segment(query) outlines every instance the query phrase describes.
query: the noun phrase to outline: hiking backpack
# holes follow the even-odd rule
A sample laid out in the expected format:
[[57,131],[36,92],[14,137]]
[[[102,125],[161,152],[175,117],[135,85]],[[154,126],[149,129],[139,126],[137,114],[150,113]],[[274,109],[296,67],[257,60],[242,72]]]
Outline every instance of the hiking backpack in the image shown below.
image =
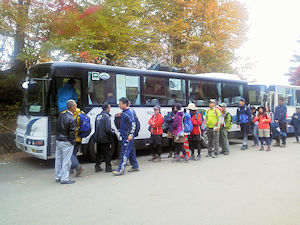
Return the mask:
[[91,129],[90,118],[83,112],[81,112],[80,116],[79,114],[80,122],[80,127],[78,132],[78,136],[82,138],[86,138],[91,133]]
[[191,121],[191,117],[190,114],[186,113],[184,113],[183,118],[183,131],[186,133],[190,133],[192,131],[193,127],[193,125]]

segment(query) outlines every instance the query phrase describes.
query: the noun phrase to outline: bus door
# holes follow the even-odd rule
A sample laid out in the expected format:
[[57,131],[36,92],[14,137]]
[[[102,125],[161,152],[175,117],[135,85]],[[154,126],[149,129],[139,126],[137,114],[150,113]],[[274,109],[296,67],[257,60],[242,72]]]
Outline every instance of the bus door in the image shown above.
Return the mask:
[[77,107],[81,109],[83,112],[83,107],[81,98],[83,98],[81,94],[83,89],[82,84],[82,80],[73,76],[74,77],[55,77],[51,85],[50,98],[50,132],[51,148],[49,151],[48,156],[55,156],[56,146],[56,127],[59,114],[58,99],[58,97],[59,89],[63,87],[68,83],[70,82],[70,80],[75,83],[72,83],[72,87],[75,91],[76,93]]

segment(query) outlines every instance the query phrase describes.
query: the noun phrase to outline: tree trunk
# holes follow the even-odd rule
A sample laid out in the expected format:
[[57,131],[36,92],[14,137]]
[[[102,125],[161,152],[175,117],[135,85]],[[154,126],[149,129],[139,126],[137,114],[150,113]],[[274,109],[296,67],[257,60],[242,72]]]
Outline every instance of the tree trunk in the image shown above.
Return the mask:
[[13,60],[13,65],[12,69],[15,74],[21,75],[25,73],[26,72],[26,68],[25,59],[21,57],[21,53],[23,52],[25,45],[25,31],[26,25],[28,18],[28,14],[29,8],[31,1],[29,0],[18,0],[17,9],[16,28],[14,44]]

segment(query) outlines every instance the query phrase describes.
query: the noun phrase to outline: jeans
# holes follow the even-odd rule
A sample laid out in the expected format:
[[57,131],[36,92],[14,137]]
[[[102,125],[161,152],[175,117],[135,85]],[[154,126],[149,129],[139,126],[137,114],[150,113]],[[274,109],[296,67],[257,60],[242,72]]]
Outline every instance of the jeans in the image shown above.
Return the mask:
[[254,124],[252,129],[253,137],[254,145],[259,145],[258,129],[258,125]]
[[212,155],[212,150],[214,146],[214,154],[217,155],[218,155],[219,151],[219,133],[218,131],[214,131],[214,129],[213,128],[209,128],[207,131],[208,143],[208,154]]
[[128,159],[129,160],[132,166],[132,168],[138,168],[138,164],[136,158],[136,156],[133,150],[134,143],[134,139],[133,139],[130,141],[127,140],[127,138],[122,138],[122,142],[121,153],[120,163],[118,169],[119,172],[123,173],[125,172],[125,168],[127,164]]
[[228,132],[224,127],[221,127],[220,130],[220,135],[219,140],[220,138],[220,144],[222,148],[222,151],[227,152],[229,152],[229,147]]
[[271,142],[270,137],[260,137],[259,140],[260,138],[261,146],[265,145],[264,144],[264,140],[265,142],[266,140],[267,146],[270,146]]
[[80,142],[76,142],[75,146],[74,147],[73,153],[71,159],[71,164],[72,162],[71,167],[71,169],[74,169],[80,165],[79,160],[78,162],[77,154],[81,144]]
[[243,123],[245,124],[240,124],[241,130],[243,137],[243,145],[245,146],[247,145],[249,130],[249,124],[247,123]]
[[[281,132],[286,133],[287,133],[287,124],[285,123],[280,123],[279,121],[279,126],[281,130]],[[286,137],[282,136],[281,138],[282,140],[282,144],[284,144],[285,146],[286,142]],[[277,137],[276,140],[277,144],[280,144],[280,137]]]
[[66,142],[62,141],[56,141],[56,149],[55,168],[55,179],[60,181],[63,182],[69,181],[69,173],[71,165],[71,159],[74,148],[74,145],[67,141]]

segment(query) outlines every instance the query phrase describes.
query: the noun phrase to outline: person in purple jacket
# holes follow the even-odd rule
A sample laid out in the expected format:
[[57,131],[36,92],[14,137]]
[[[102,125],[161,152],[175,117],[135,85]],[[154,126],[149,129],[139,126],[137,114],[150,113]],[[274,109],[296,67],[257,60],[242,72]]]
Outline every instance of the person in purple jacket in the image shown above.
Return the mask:
[[183,130],[183,123],[182,121],[184,113],[179,111],[181,110],[181,104],[179,103],[175,103],[174,106],[174,110],[175,114],[173,122],[173,127],[172,132],[174,136],[174,143],[175,157],[175,161],[180,161],[180,151],[182,151],[184,155],[184,159],[188,162],[188,158],[186,152],[184,148],[184,143],[186,138],[185,138]]

